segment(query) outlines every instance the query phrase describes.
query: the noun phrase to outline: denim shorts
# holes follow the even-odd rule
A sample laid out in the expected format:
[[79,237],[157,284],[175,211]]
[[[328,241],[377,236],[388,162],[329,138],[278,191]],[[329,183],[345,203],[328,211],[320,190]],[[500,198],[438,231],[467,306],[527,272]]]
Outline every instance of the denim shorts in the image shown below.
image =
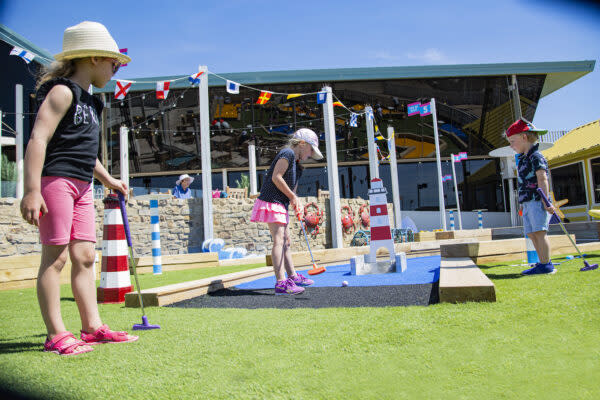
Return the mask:
[[525,234],[545,230],[543,231],[548,231],[549,223],[551,216],[546,210],[541,200],[534,200],[522,203],[523,209],[523,225]]

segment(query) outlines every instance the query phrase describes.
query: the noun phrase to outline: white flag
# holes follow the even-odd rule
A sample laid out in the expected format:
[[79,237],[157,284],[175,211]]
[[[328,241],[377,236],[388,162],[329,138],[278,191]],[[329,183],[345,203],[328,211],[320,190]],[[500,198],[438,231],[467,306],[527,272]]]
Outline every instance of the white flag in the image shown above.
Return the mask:
[[233,94],[239,94],[239,83],[234,82],[229,80],[227,80],[226,85],[226,89],[228,93]]
[[15,47],[11,50],[10,55],[15,55],[21,57],[26,63],[30,63],[34,58],[35,56],[36,55],[19,47]]

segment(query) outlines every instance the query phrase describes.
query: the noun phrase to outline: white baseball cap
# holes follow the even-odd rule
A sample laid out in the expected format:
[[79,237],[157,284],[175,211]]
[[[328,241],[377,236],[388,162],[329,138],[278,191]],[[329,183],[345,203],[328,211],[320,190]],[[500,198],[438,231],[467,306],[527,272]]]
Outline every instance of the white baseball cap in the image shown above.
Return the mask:
[[315,132],[307,128],[301,128],[294,133],[293,138],[297,139],[302,140],[311,145],[313,151],[312,158],[316,160],[323,159],[323,156],[318,147],[318,138]]

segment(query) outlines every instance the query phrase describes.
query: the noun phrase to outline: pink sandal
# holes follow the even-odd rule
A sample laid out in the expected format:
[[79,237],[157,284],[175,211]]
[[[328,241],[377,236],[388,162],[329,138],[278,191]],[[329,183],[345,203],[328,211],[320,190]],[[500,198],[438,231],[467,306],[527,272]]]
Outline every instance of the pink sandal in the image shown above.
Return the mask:
[[81,338],[86,344],[94,345],[106,343],[118,343],[133,342],[138,340],[139,336],[130,335],[126,332],[122,331],[114,331],[110,330],[108,326],[104,324],[93,333],[89,333],[81,330]]
[[[94,349],[90,347],[89,349],[77,349],[85,346],[89,346],[89,344],[76,338],[72,333],[67,331],[57,335],[50,341],[47,337],[44,346],[44,352],[51,352],[62,356],[77,355],[93,351]],[[71,341],[68,339],[74,339]]]

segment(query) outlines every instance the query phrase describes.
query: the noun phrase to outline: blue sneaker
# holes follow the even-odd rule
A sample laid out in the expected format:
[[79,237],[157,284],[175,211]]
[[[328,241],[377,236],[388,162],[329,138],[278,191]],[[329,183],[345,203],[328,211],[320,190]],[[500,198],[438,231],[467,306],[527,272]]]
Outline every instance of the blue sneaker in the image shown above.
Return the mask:
[[523,275],[528,275],[549,274],[555,274],[557,269],[553,266],[552,262],[550,262],[546,264],[538,263],[536,263],[534,267],[523,271],[520,273]]

